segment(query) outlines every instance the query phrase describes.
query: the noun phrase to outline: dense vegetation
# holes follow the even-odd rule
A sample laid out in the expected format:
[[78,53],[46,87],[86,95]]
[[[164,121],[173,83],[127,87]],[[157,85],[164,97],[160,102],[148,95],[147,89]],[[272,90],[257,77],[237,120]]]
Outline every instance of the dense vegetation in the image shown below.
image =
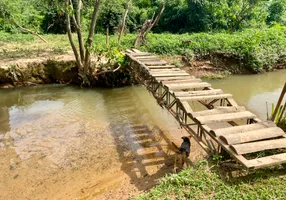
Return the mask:
[[[132,45],[136,37],[136,33],[146,19],[150,19],[154,13],[157,13],[165,2],[165,10],[158,24],[153,30],[153,34],[149,34],[147,41],[142,49],[159,54],[174,54],[185,55],[188,59],[210,57],[216,53],[220,53],[226,56],[230,56],[236,60],[240,68],[246,68],[253,72],[260,72],[266,70],[270,70],[276,65],[285,64],[286,30],[286,0],[219,0],[215,1],[209,0],[133,0],[130,4],[126,22],[125,37],[119,47],[117,41],[117,36],[126,6],[126,0],[102,0],[96,27],[95,28],[97,35],[95,40],[94,51],[101,52],[107,51],[104,35],[99,34],[105,34],[107,27],[111,35],[110,44],[111,48],[117,48],[121,49],[128,48]],[[17,0],[13,1],[5,0],[0,1],[0,33],[6,32],[11,33],[22,33],[17,24],[41,34],[60,34],[66,32],[66,27],[65,6],[64,1],[56,0]],[[89,19],[91,18],[93,2],[92,0],[82,0],[83,4],[82,17],[82,29],[85,33],[88,29]]]
[[[159,32],[181,33],[192,32],[221,31],[221,30],[232,31],[240,30],[244,28],[258,28],[277,23],[285,26],[286,20],[285,12],[286,4],[286,0],[208,0],[165,0],[166,8],[158,25],[154,31]],[[6,0],[1,0],[0,5],[0,30],[11,32],[16,32],[20,30],[12,24],[7,22],[7,18],[12,19],[22,26],[38,32],[47,33],[61,33],[65,32],[65,17],[63,1],[59,0],[16,0],[12,1]],[[105,33],[107,27],[109,27],[111,33],[115,33],[120,25],[126,4],[126,0],[102,0],[98,23],[96,29],[98,32]],[[133,0],[127,20],[127,31],[132,33],[136,31],[145,20],[152,17],[153,13],[158,11],[162,5],[163,0]],[[83,29],[87,29],[89,19],[92,12],[92,0],[82,0],[84,7],[82,18],[84,24]]]

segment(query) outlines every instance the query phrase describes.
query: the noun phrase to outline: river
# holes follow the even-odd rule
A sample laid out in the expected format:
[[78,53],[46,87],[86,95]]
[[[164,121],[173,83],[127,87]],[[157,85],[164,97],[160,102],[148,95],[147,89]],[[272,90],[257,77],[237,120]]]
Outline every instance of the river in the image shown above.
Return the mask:
[[[43,85],[34,87],[26,87],[14,89],[0,90],[0,199],[92,199],[92,196],[96,199],[120,199],[135,195],[151,187],[156,184],[157,179],[172,171],[173,160],[168,149],[168,144],[172,141],[180,143],[180,137],[186,133],[180,129],[174,118],[165,110],[161,109],[143,86],[136,86],[114,89],[82,89],[73,86],[57,85]],[[241,76],[234,76],[221,80],[208,80],[214,88],[221,88],[226,93],[231,93],[237,102],[256,114],[262,119],[266,119],[266,102],[270,105],[276,102],[286,79],[286,70],[259,75]],[[191,161],[196,161],[202,157],[203,153],[198,145],[193,144],[191,151]]]

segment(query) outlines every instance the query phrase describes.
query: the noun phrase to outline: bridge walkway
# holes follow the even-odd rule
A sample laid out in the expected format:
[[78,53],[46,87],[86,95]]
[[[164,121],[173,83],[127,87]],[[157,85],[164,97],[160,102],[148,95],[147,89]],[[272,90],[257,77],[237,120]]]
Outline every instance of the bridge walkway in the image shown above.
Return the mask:
[[143,84],[153,94],[159,105],[166,108],[175,117],[182,127],[186,129],[208,154],[220,153],[223,148],[231,157],[243,167],[247,169],[257,169],[286,163],[286,135],[284,131],[276,126],[272,121],[262,121],[255,115],[236,103],[231,94],[226,94],[220,89],[213,89],[210,84],[190,75],[183,70],[160,59],[150,53],[142,52],[136,49],[126,50],[126,55],[128,56],[134,77]]

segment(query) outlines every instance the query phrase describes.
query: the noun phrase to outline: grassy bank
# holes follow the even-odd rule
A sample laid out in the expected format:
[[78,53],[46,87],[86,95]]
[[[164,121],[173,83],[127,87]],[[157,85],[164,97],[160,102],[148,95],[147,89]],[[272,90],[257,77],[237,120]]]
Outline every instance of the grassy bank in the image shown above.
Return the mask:
[[[187,34],[180,35],[176,34],[149,34],[146,45],[141,48],[143,50],[163,55],[185,55],[190,59],[206,57],[210,57],[216,53],[235,58],[239,65],[253,72],[258,72],[270,70],[276,65],[285,65],[286,61],[286,27],[278,26],[265,29],[250,29],[240,32],[236,32],[232,34],[226,33],[209,33]],[[5,33],[0,33],[0,45],[1,43],[0,59],[10,59],[41,56],[47,54],[62,54],[71,50],[68,40],[66,35],[44,35],[45,39],[50,43],[44,43],[34,36],[26,34],[16,34],[12,35]],[[120,47],[117,44],[117,36],[110,36],[110,47],[122,50],[131,47],[133,42],[136,38],[136,34],[129,34],[123,37]],[[94,42],[94,49],[97,53],[106,51],[106,39],[104,35],[96,35]]]
[[284,169],[274,169],[276,170],[267,169],[258,171],[253,174],[230,179],[226,177],[224,171],[220,172],[220,170],[215,167],[211,171],[208,165],[207,161],[203,161],[190,168],[183,171],[178,174],[172,174],[160,180],[159,185],[137,198],[137,200],[162,199],[209,199],[228,200],[243,199],[247,200],[252,199],[285,199],[286,193],[286,178]]

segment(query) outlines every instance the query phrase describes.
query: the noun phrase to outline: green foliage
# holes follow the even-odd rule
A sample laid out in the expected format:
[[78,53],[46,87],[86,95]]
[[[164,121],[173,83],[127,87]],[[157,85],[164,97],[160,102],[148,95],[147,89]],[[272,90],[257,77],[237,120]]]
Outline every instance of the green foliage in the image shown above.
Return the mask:
[[[233,55],[240,62],[241,66],[246,68],[254,72],[259,72],[271,70],[274,64],[285,62],[286,54],[286,27],[277,25],[270,28],[258,29],[247,29],[241,32],[236,32],[231,34],[227,33],[209,33],[187,34],[178,35],[170,34],[150,34],[147,38],[148,41],[146,45],[147,46],[142,48],[147,51],[159,54],[174,54],[180,55],[190,51],[194,52],[195,57],[203,57],[212,55],[213,53],[220,52],[229,55]],[[193,42],[186,43],[183,41],[191,41]]]
[[240,178],[235,178],[228,181],[224,180],[222,176],[225,172],[210,171],[208,166],[204,164],[206,162],[200,162],[194,166],[183,171],[178,174],[169,175],[160,180],[159,184],[148,192],[141,195],[137,200],[176,199],[215,199],[219,200],[240,199],[282,199],[286,196],[285,188],[286,184],[285,179],[285,173],[281,170],[269,170],[271,169],[257,171],[256,173]]

